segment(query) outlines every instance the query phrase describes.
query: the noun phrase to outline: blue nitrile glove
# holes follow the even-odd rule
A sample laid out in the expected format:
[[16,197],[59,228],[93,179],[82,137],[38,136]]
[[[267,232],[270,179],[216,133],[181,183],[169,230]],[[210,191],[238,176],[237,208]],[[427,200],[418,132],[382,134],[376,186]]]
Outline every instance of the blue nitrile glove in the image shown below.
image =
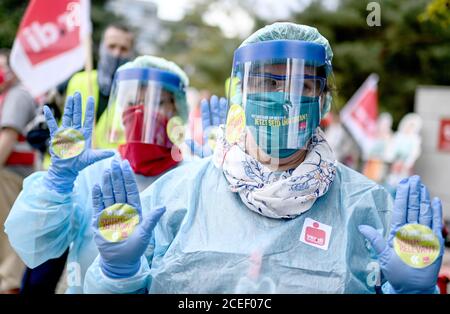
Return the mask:
[[[152,211],[146,217],[142,217],[142,211],[138,188],[134,176],[133,172],[128,161],[120,162],[114,158],[111,165],[111,169],[106,170],[103,175],[102,189],[98,184],[93,187],[92,194],[94,213],[93,217],[94,239],[100,253],[100,265],[104,274],[111,278],[124,278],[129,277],[137,273],[140,267],[140,260],[149,244],[152,232],[160,218],[165,211],[164,207]],[[137,211],[139,218],[139,222],[136,226],[133,232],[129,234],[127,238],[114,242],[106,238],[101,234],[99,226],[99,218],[105,209],[107,212],[109,207],[115,204],[126,204],[130,205]]]
[[203,132],[203,145],[199,144],[192,139],[186,140],[186,143],[192,152],[196,155],[202,158],[206,157],[211,155],[213,151],[208,142],[208,137],[220,124],[225,124],[226,120],[227,108],[227,100],[223,97],[219,99],[216,95],[213,95],[209,102],[205,99],[202,100],[201,105],[202,124]]
[[94,101],[92,97],[88,97],[84,124],[82,127],[82,102],[80,93],[75,93],[74,96],[68,96],[65,106],[61,127],[59,128],[49,108],[44,105],[44,114],[49,128],[51,140],[53,143],[54,137],[62,131],[71,129],[80,132],[85,141],[85,147],[82,153],[74,157],[66,159],[61,159],[55,152],[53,144],[50,148],[51,164],[44,179],[44,183],[47,188],[62,193],[68,193],[72,191],[74,182],[79,172],[88,166],[100,160],[113,156],[115,152],[103,150],[95,150],[90,148],[93,123],[94,119]]
[[[428,190],[421,182],[419,176],[413,176],[408,179],[404,179],[398,184],[395,201],[390,234],[387,242],[383,238],[374,228],[364,225],[359,226],[360,232],[368,239],[378,255],[381,269],[383,274],[390,285],[388,291],[392,293],[435,293],[439,270],[441,266],[444,247],[444,242],[442,234],[442,207],[440,199],[435,197],[431,203]],[[398,229],[404,225],[416,223],[429,227],[437,237],[440,243],[440,251],[438,257],[433,263],[423,268],[415,268],[408,265],[400,259],[393,247],[393,239]]]

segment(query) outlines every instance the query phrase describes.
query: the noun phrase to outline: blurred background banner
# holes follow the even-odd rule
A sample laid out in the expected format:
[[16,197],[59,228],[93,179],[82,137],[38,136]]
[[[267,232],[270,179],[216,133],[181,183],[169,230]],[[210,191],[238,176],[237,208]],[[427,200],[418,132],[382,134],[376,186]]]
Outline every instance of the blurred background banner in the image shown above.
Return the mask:
[[340,118],[343,124],[354,138],[361,149],[364,156],[366,156],[376,135],[378,114],[378,109],[377,86],[379,78],[377,74],[371,74],[343,108],[340,113]]
[[450,152],[450,119],[443,119],[440,121],[439,140],[439,150],[443,152]]
[[418,159],[415,167],[416,171],[427,185],[433,195],[438,195],[442,200],[445,219],[450,220],[450,137],[449,132],[450,126],[450,86],[418,86],[415,97],[415,111],[423,120],[421,153]]
[[10,59],[12,68],[22,82],[34,96],[39,96],[68,78],[83,67],[88,53],[83,45],[91,32],[90,21],[90,4],[88,0],[31,0],[21,22],[15,38]]

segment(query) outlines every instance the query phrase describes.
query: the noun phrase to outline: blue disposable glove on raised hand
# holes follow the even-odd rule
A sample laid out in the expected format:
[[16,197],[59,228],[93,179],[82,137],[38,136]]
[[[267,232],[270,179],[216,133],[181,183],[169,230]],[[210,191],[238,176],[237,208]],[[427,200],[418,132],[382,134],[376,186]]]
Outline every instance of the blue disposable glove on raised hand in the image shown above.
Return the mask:
[[[61,127],[59,128],[50,110],[46,105],[44,108],[44,114],[49,128],[51,140],[50,155],[51,153],[51,165],[48,170],[47,174],[44,178],[44,183],[47,188],[62,193],[68,193],[72,191],[74,182],[79,172],[88,166],[100,160],[113,156],[115,152],[103,150],[95,150],[90,148],[93,124],[94,120],[94,101],[92,97],[88,97],[84,124],[82,127],[82,102],[80,93],[75,93],[74,96],[68,96],[65,106]],[[61,140],[57,137],[66,131],[71,131],[75,132],[84,138],[84,148],[81,153],[73,157],[65,159],[57,152],[61,149],[53,144]]]
[[[421,182],[419,176],[413,176],[400,182],[397,189],[390,233],[387,241],[372,227],[365,225],[359,226],[360,232],[368,239],[378,255],[381,269],[390,286],[389,292],[394,293],[434,293],[436,290],[436,286],[439,270],[441,266],[444,247],[444,242],[442,234],[442,207],[440,199],[435,197],[431,203],[428,190]],[[420,224],[429,227],[439,240],[440,248],[439,254],[436,260],[429,265],[423,268],[415,268],[405,263],[397,254],[393,247],[393,242],[397,232],[401,227],[408,224]]]
[[[152,232],[160,218],[165,211],[164,207],[152,211],[146,217],[142,217],[142,211],[138,188],[134,176],[133,172],[127,160],[120,162],[115,159],[112,162],[111,169],[106,170],[103,175],[102,189],[98,184],[93,187],[92,194],[94,212],[93,225],[95,235],[94,238],[100,253],[100,265],[104,274],[111,278],[124,278],[129,277],[137,273],[140,267],[140,260],[149,244]],[[139,220],[133,231],[127,233],[126,237],[119,239],[107,239],[101,230],[102,226],[101,219],[102,215],[107,214],[111,207],[116,204],[128,204],[136,211]],[[124,229],[118,229],[122,233]]]
[[226,120],[227,108],[227,100],[223,97],[219,99],[216,95],[212,95],[209,103],[206,99],[202,100],[201,105],[202,124],[203,132],[203,145],[199,144],[192,139],[186,140],[186,143],[192,152],[196,155],[202,158],[206,157],[211,155],[213,151],[208,142],[209,137],[215,130],[220,124],[225,124]]

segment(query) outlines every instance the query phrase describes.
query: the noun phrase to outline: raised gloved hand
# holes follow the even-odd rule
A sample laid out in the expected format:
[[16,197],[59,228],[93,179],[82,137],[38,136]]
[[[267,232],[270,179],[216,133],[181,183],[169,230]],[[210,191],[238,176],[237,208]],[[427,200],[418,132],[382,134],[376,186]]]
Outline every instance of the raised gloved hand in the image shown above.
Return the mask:
[[93,187],[92,194],[94,212],[93,223],[95,241],[100,253],[100,265],[104,274],[111,278],[125,278],[134,275],[140,269],[140,261],[149,243],[154,228],[162,215],[166,211],[164,207],[151,211],[146,217],[142,217],[142,211],[138,188],[132,170],[128,161],[119,162],[114,158],[110,170],[106,170],[103,175],[102,189],[98,184]]
[[[436,197],[431,203],[428,190],[421,182],[419,176],[413,176],[400,182],[397,189],[391,227],[391,231],[387,241],[372,227],[365,225],[359,226],[360,232],[368,239],[378,255],[382,272],[390,285],[389,292],[394,293],[435,293],[436,286],[439,270],[441,266],[444,247],[444,242],[442,234],[442,207],[440,199]],[[429,234],[425,234],[428,229]]]
[[202,158],[212,155],[213,150],[211,147],[211,139],[210,137],[214,138],[214,133],[219,125],[225,124],[226,120],[227,108],[227,100],[223,97],[219,99],[216,95],[212,95],[209,103],[206,99],[202,100],[201,105],[202,124],[203,132],[203,145],[199,144],[192,139],[186,140],[186,143],[193,153],[198,156]]
[[88,166],[100,160],[110,157],[114,155],[114,151],[98,150],[90,149],[93,123],[94,119],[94,101],[92,97],[88,97],[84,124],[82,127],[82,102],[80,93],[75,93],[74,96],[68,96],[65,106],[61,127],[59,128],[50,110],[46,105],[44,108],[44,114],[49,128],[51,140],[50,150],[51,158],[51,165],[48,170],[47,174],[44,178],[44,184],[50,189],[62,193],[68,193],[72,191],[74,182],[79,172]]

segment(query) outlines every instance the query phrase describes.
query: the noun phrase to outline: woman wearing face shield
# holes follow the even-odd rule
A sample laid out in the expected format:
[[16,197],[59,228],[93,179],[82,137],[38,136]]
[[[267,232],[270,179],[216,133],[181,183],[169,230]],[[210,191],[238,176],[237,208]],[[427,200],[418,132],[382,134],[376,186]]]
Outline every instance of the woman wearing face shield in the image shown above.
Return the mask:
[[[331,74],[332,52],[327,40],[314,28],[288,23],[275,23],[254,33],[235,51],[231,81],[238,82],[231,87],[226,125],[212,157],[179,168],[163,176],[137,198],[133,187],[122,191],[132,198],[125,203],[135,208],[140,215],[127,237],[119,242],[108,239],[108,232],[113,224],[106,223],[105,216],[120,204],[110,201],[114,184],[107,183],[93,189],[95,241],[100,253],[86,274],[85,293],[376,293],[435,293],[437,276],[442,259],[443,241],[441,233],[442,209],[438,198],[431,200],[428,191],[417,176],[405,179],[399,185],[394,203],[384,189],[360,174],[337,162],[319,126],[320,119],[329,111],[331,97],[326,86]],[[124,173],[123,180],[133,182]]]
[[[121,182],[122,171],[137,180],[136,191],[143,190],[164,173],[176,167],[182,160],[178,147],[183,140],[183,125],[187,116],[187,108],[185,88],[188,84],[188,76],[175,64],[159,57],[143,56],[121,66],[116,73],[107,110],[101,117],[105,129],[100,134],[104,134],[102,141],[118,148],[117,152],[110,150],[95,150],[90,148],[94,107],[92,98],[87,102],[86,116],[82,125],[82,110],[81,95],[77,93],[69,98],[66,104],[62,125],[59,129],[52,115],[47,108],[45,113],[51,134],[51,144],[52,164],[47,172],[38,172],[26,178],[22,192],[16,201],[5,224],[6,232],[13,247],[28,267],[33,268],[50,259],[58,257],[69,248],[66,271],[67,293],[81,293],[86,270],[98,254],[91,227],[92,207],[91,191],[95,184],[108,181]],[[117,189],[114,200],[120,200]]]

